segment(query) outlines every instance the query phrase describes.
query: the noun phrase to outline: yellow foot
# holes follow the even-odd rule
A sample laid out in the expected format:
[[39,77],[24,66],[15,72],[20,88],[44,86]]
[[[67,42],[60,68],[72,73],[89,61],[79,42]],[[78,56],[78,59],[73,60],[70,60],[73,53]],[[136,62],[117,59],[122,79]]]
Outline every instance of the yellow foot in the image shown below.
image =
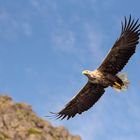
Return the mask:
[[113,88],[117,91],[119,92],[123,90],[124,92],[127,88],[127,86],[123,85],[118,84],[120,83],[114,82]]
[[113,83],[116,83],[112,86],[117,89],[122,89],[122,87],[119,83],[115,82]]

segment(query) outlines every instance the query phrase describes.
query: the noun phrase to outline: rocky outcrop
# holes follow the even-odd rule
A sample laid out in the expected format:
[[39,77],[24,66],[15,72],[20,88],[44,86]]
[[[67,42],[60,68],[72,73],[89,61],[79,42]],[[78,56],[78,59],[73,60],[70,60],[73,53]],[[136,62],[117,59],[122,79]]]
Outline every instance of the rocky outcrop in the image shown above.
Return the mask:
[[23,103],[14,103],[10,97],[6,96],[0,96],[0,140],[81,140],[80,136],[74,136],[69,133],[67,129],[66,129],[62,126],[57,127],[53,127],[50,122],[44,120],[36,116],[36,115],[32,110],[31,106],[28,105]]

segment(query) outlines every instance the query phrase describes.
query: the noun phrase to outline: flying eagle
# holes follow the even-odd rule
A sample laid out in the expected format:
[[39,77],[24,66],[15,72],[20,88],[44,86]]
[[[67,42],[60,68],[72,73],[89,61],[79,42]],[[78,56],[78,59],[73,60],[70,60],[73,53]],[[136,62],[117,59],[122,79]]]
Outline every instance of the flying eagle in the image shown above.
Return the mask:
[[124,23],[120,22],[122,23],[122,28],[120,36],[116,41],[115,43],[101,64],[96,70],[92,71],[86,70],[82,72],[88,78],[88,82],[86,84],[80,91],[77,95],[72,98],[70,102],[68,102],[64,108],[60,112],[56,113],[54,113],[56,117],[57,118],[64,119],[64,118],[68,119],[73,118],[76,114],[80,114],[85,111],[86,111],[94,105],[104,93],[106,88],[110,86],[118,91],[120,91],[128,88],[129,80],[128,82],[127,75],[125,74],[118,74],[123,68],[126,64],[130,58],[135,52],[136,46],[139,42],[140,28],[139,29],[140,25],[138,22],[140,20],[131,19],[131,15],[127,21],[126,16],[124,19]]

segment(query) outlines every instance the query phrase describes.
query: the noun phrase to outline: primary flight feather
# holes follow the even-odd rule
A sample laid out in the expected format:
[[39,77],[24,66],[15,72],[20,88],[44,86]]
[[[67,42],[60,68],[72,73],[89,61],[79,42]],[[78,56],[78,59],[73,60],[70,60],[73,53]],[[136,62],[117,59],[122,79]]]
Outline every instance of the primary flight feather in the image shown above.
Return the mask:
[[80,114],[85,111],[92,107],[99,99],[104,93],[106,88],[110,86],[119,91],[126,89],[127,89],[129,82],[126,74],[118,74],[123,68],[126,64],[130,58],[135,52],[136,46],[139,42],[140,28],[139,19],[137,20],[131,19],[131,15],[128,20],[127,20],[125,16],[125,20],[123,24],[122,22],[122,30],[119,38],[118,38],[106,57],[105,58],[100,66],[96,70],[92,71],[86,70],[82,72],[82,73],[88,77],[88,81],[87,83],[76,96],[72,98],[70,102],[68,102],[64,108],[60,111],[58,113],[54,113],[57,118],[65,119],[73,118],[76,114]]

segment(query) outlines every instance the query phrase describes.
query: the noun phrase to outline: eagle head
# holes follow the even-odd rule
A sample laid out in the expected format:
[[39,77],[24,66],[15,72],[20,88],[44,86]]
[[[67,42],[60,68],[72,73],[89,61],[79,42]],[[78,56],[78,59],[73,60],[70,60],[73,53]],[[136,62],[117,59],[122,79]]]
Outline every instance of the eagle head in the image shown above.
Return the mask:
[[82,73],[82,74],[87,76],[90,75],[90,71],[88,70],[84,70]]
[[91,81],[96,80],[97,76],[96,78],[96,74],[98,76],[97,70],[93,71],[85,70],[81,73],[86,76],[90,79],[91,79],[93,80]]

